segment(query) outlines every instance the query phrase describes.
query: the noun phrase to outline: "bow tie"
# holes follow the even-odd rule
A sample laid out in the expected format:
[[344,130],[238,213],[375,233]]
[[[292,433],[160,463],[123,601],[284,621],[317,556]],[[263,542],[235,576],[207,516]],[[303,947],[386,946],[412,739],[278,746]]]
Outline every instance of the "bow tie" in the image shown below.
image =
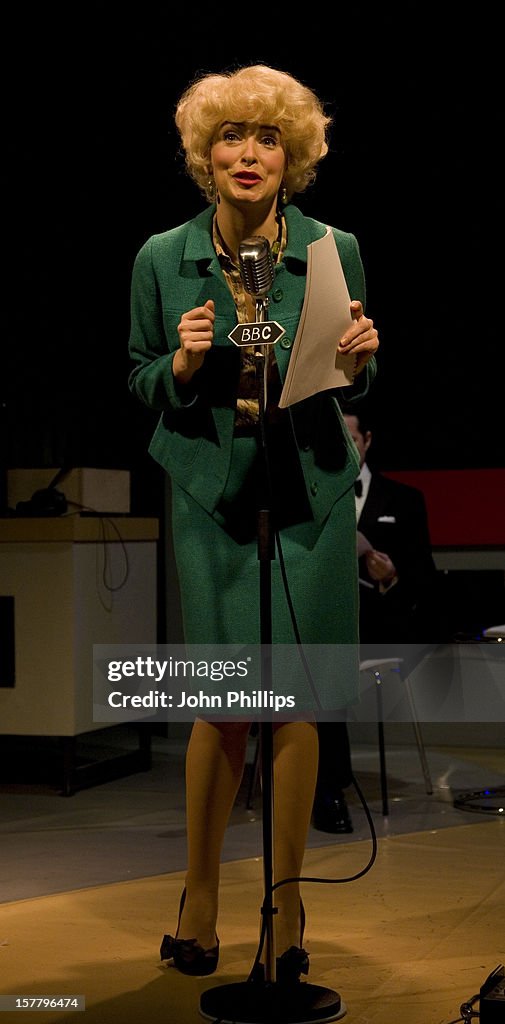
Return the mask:
[[361,479],[357,479],[356,481],[355,479],[354,486],[355,494],[357,497],[361,497],[362,495],[363,488],[363,484]]

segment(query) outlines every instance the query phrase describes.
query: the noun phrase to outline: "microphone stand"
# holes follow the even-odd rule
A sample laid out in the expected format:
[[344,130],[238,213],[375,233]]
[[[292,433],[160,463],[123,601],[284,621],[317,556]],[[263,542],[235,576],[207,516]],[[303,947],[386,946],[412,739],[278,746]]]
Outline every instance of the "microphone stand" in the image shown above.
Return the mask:
[[[260,747],[262,790],[262,826],[264,897],[262,908],[263,919],[261,933],[264,937],[265,959],[264,980],[252,980],[215,987],[203,992],[200,999],[200,1014],[215,1024],[325,1024],[345,1016],[346,1009],[337,992],[307,983],[298,982],[292,986],[280,985],[276,982],[276,962],[273,920],[277,910],[273,905],[273,822],[274,794],[273,771],[273,722],[261,720],[260,725]],[[261,688],[269,691],[272,687],[272,635],[271,562],[275,554],[275,535],[272,528],[266,424],[268,345],[257,345],[254,352],[258,385],[260,439],[262,466],[259,507],[257,518],[257,545],[259,565],[260,638],[261,644]],[[265,323],[268,319],[269,298],[265,296],[255,296],[255,323]]]
[[[271,584],[271,562],[275,555],[275,540],[272,525],[272,511],[269,506],[271,497],[266,430],[267,380],[267,345],[256,346],[255,354],[258,389],[260,437],[262,467],[261,506],[258,513],[257,541],[258,545],[260,604],[261,688],[269,692],[272,687],[272,619]],[[262,799],[263,871],[264,882],[263,921],[262,928],[265,940],[265,983],[276,982],[276,965],[273,920],[276,910],[273,906],[273,798],[274,794],[273,771],[273,723],[269,721],[260,721],[260,732]],[[268,321],[268,296],[255,298],[256,324]]]

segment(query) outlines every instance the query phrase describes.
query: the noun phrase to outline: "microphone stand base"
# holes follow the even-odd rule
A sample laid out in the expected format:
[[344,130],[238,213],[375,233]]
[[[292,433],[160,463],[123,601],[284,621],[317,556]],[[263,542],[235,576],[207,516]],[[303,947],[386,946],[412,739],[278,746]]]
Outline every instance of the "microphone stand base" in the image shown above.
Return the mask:
[[301,981],[293,985],[280,985],[276,982],[245,982],[217,986],[202,993],[200,1000],[200,1014],[208,1020],[221,1024],[319,1024],[339,1020],[345,1016],[347,1009],[340,996],[336,991]]

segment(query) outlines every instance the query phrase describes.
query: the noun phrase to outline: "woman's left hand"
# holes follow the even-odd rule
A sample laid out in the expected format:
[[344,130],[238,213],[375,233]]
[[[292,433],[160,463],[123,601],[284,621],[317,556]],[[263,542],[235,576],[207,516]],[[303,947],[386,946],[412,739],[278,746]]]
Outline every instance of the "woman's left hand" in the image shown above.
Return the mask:
[[362,303],[358,300],[352,300],[350,307],[351,315],[354,322],[341,339],[338,346],[339,354],[346,355],[352,353],[356,355],[356,374],[364,369],[373,354],[377,351],[379,344],[378,333],[373,324],[373,320],[364,315]]

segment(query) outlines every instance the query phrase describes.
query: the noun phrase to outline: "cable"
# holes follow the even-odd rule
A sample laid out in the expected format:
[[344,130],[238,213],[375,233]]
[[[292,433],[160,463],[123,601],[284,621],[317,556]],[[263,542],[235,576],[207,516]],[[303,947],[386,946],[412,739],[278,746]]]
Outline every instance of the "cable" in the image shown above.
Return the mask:
[[473,1004],[481,998],[479,993],[472,997],[469,1001],[463,1003],[460,1008],[461,1017],[460,1019],[466,1023],[472,1019],[476,1018],[480,1019],[480,1013],[473,1010]]
[[[104,550],[104,563],[102,577],[102,581],[105,588],[111,593],[117,592],[125,586],[129,576],[129,561],[126,546],[123,538],[114,521],[108,516],[100,516],[100,523],[102,534]],[[106,579],[107,562],[107,558],[105,557],[107,540],[105,533],[105,522],[109,523],[115,532],[121,545],[125,565],[123,579],[116,585],[109,584]]]
[[[283,879],[271,885],[270,894],[283,885],[294,882],[298,883],[302,882],[322,884],[341,884],[356,881],[370,871],[377,857],[378,847],[377,837],[370,812],[363,794],[353,774],[352,782],[362,803],[370,828],[372,844],[372,851],[368,862],[361,870],[350,876],[339,878],[323,878],[315,876],[297,876]],[[262,923],[258,945],[253,964],[247,980],[251,982],[255,980],[263,948],[266,931],[266,920],[264,912],[265,897],[261,907]],[[216,1020],[213,1024],[220,1024]]]
[[[90,513],[98,518],[103,552],[103,560],[100,574],[98,555],[99,557],[99,550],[97,546],[95,569],[95,580],[98,597],[103,608],[107,611],[111,611],[112,605],[105,602],[102,597],[100,585],[110,594],[117,592],[125,586],[129,578],[130,568],[128,554],[125,542],[116,524],[111,516],[103,514],[92,507],[73,501],[67,502],[80,511]],[[121,546],[124,562],[123,576],[119,583],[115,585],[108,581],[107,575],[111,573],[107,544],[111,542],[107,539],[105,528],[106,522],[115,532]]]
[[[371,869],[376,859],[377,853],[377,838],[371,814],[363,794],[353,774],[352,781],[363,807],[369,825],[372,844],[372,851],[368,862],[363,869],[351,876],[344,878],[323,878],[308,876],[302,876],[282,879],[272,885],[271,892],[283,885],[290,883],[311,882],[321,884],[340,884],[357,880]],[[305,656],[289,585],[279,529],[274,522],[273,527],[284,589],[289,610],[297,646],[317,707],[323,710]],[[268,437],[263,416],[259,415],[260,437],[264,468],[266,489],[270,508],[273,514],[275,506],[273,495],[272,476],[268,445]],[[249,977],[252,978],[260,958],[264,940],[265,924],[263,920],[258,949]],[[258,364],[260,375],[259,400],[262,404],[264,400],[262,367]]]
[[461,1004],[460,1011],[461,1016],[452,1021],[448,1022],[448,1024],[460,1024],[461,1021],[465,1024],[473,1019],[480,1019],[480,1013],[473,1010],[473,1004],[480,999],[480,993],[477,993],[468,1000]]

